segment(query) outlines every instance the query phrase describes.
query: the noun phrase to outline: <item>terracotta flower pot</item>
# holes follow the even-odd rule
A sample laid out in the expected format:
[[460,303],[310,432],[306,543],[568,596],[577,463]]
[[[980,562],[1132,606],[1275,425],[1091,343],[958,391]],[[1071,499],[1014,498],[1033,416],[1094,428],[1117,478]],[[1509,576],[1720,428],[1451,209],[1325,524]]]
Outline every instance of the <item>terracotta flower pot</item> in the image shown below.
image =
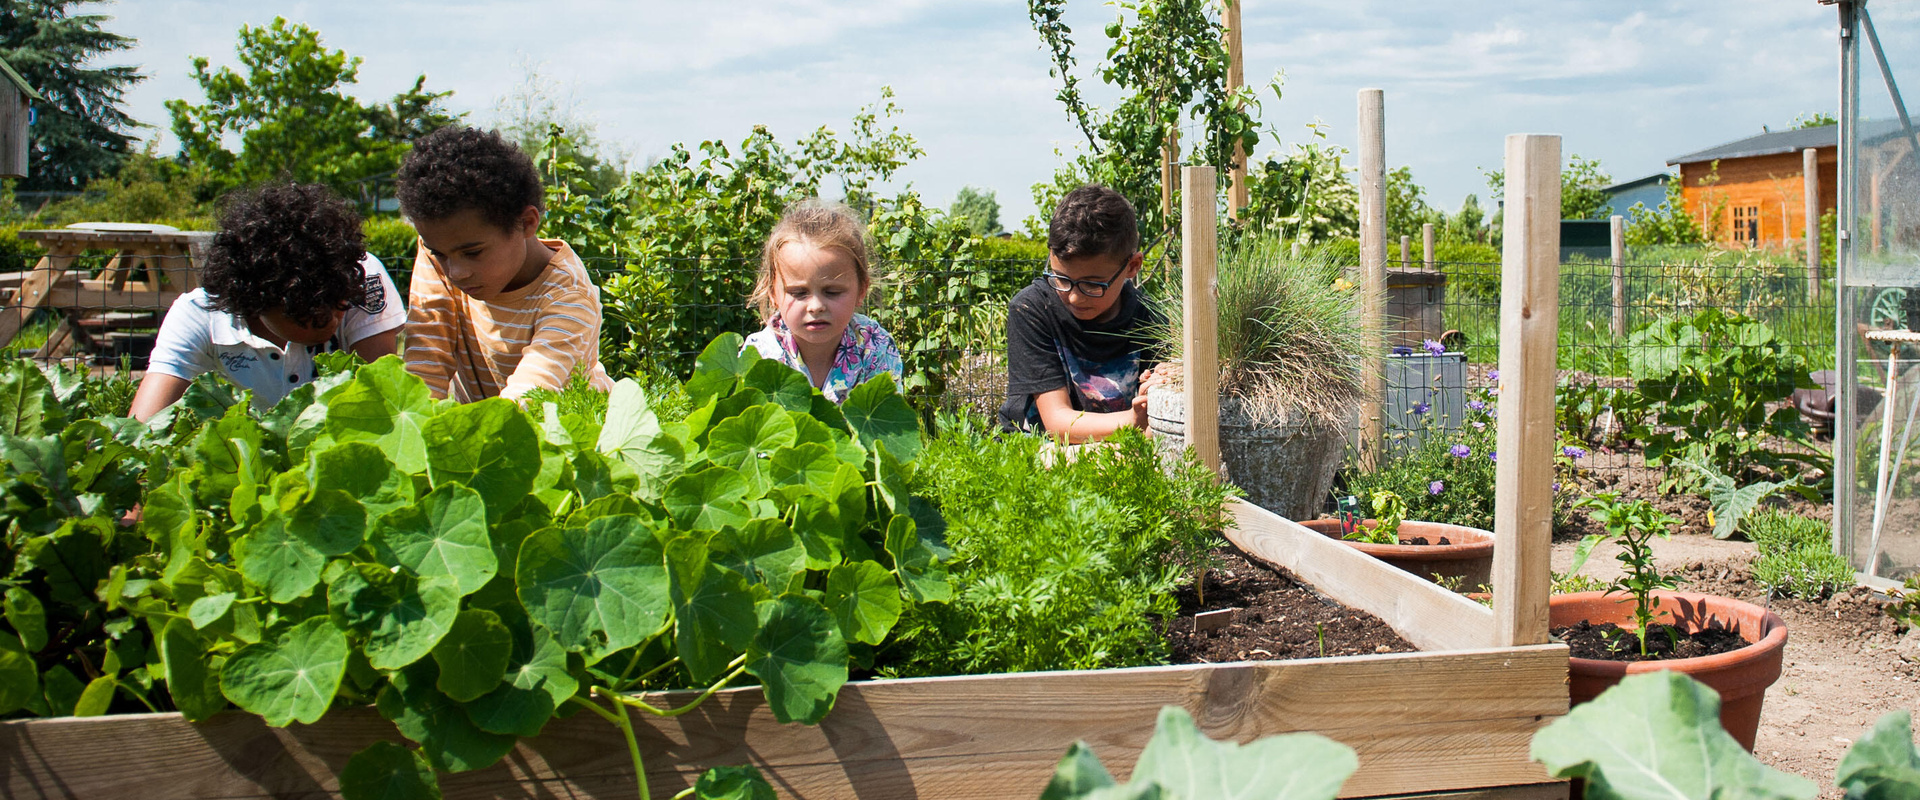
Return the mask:
[[[1445,579],[1459,578],[1461,587],[1471,589],[1490,583],[1494,538],[1489,531],[1448,524],[1411,520],[1402,522],[1398,536],[1403,542],[1421,536],[1434,543],[1444,536],[1451,543],[1446,545],[1374,544],[1342,539],[1342,528],[1339,519],[1316,519],[1299,523],[1309,529],[1335,539],[1398,568],[1429,580],[1435,580],[1435,574]],[[1365,520],[1367,527],[1376,526],[1376,520]]]
[[[1781,674],[1787,630],[1783,619],[1765,608],[1729,598],[1696,593],[1657,591],[1659,621],[1692,633],[1712,626],[1735,630],[1750,645],[1727,653],[1693,658],[1638,662],[1570,658],[1570,701],[1576,705],[1592,699],[1630,674],[1663,670],[1679,671],[1711,687],[1721,696],[1721,725],[1749,751],[1753,749],[1765,691]],[[1550,627],[1567,627],[1584,620],[1594,624],[1613,623],[1627,629],[1632,624],[1633,602],[1631,596],[1621,593],[1587,592],[1553,596],[1550,601]]]

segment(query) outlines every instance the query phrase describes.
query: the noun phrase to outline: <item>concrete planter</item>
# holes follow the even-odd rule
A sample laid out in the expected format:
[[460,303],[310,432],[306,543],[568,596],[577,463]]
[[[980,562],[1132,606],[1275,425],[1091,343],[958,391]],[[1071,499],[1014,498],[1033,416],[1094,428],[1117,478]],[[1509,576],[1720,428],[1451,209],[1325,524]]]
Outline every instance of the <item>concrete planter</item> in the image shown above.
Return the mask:
[[[1220,398],[1219,437],[1221,456],[1227,479],[1244,490],[1248,501],[1293,521],[1315,518],[1329,494],[1335,473],[1345,454],[1346,443],[1344,433],[1351,425],[1336,425],[1305,414],[1292,414],[1276,425],[1256,425],[1233,398]],[[1162,453],[1177,454],[1186,447],[1184,397],[1178,389],[1153,389],[1149,396],[1150,429]]]

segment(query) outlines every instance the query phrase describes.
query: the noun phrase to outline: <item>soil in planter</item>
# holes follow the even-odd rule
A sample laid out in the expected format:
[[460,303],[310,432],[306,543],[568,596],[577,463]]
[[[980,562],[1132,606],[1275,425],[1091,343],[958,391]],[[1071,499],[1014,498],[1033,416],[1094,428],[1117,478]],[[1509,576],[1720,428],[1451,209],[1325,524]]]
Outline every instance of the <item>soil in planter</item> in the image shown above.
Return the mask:
[[[1570,656],[1588,659],[1630,662],[1667,660],[1715,655],[1739,649],[1750,644],[1735,631],[1719,628],[1710,628],[1691,634],[1669,625],[1655,624],[1647,637],[1647,655],[1642,656],[1639,650],[1639,640],[1631,629],[1622,628],[1613,623],[1595,625],[1584,620],[1572,626],[1552,629],[1551,634],[1569,644]],[[1666,631],[1673,631],[1678,637],[1668,635]]]
[[[1208,574],[1205,606],[1198,604],[1191,584],[1179,588],[1180,616],[1173,621],[1168,636],[1171,647],[1171,664],[1185,664],[1259,660],[1280,660],[1412,651],[1416,650],[1377,617],[1332,602],[1308,588],[1288,572],[1251,561],[1234,548],[1216,550],[1219,567]],[[1195,614],[1231,608],[1240,609],[1231,623],[1214,630],[1195,632]]]
[[1439,537],[1437,542],[1429,542],[1426,537],[1421,536],[1410,539],[1402,539],[1400,543],[1406,545],[1426,546],[1430,545],[1451,545],[1452,543],[1446,536]]

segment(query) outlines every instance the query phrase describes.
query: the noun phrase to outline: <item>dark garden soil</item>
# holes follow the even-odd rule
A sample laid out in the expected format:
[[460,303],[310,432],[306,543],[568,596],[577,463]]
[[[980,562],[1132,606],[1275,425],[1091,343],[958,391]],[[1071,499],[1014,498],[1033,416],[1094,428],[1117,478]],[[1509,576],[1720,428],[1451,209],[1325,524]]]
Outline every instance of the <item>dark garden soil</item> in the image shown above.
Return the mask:
[[1652,626],[1646,640],[1647,654],[1641,655],[1639,638],[1629,629],[1610,623],[1595,625],[1586,620],[1572,626],[1551,629],[1551,635],[1565,641],[1569,646],[1571,656],[1586,659],[1628,662],[1655,661],[1701,657],[1733,651],[1749,644],[1736,632],[1718,628],[1712,628],[1689,634],[1671,625],[1657,624]]
[[[1338,604],[1305,587],[1287,572],[1252,561],[1234,548],[1217,550],[1220,567],[1210,572],[1206,581],[1206,605],[1199,604],[1190,585],[1177,591],[1181,615],[1173,621],[1168,637],[1172,648],[1171,663],[1186,664],[1254,660],[1280,660],[1412,651],[1416,650],[1378,618]],[[1206,628],[1228,616],[1233,620],[1214,629],[1196,631],[1196,614],[1237,608],[1230,614],[1204,618]]]

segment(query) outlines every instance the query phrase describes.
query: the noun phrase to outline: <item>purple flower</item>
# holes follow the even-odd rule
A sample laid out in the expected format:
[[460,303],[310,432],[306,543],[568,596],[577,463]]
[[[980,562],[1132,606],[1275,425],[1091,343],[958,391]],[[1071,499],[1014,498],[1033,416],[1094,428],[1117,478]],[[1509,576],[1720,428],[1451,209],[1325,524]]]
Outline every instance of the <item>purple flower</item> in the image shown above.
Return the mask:
[[1429,353],[1433,355],[1441,355],[1445,353],[1445,348],[1439,341],[1431,339],[1427,339],[1423,341],[1423,348]]
[[1471,455],[1471,450],[1466,444],[1455,444],[1449,450],[1450,454],[1457,458],[1464,458]]
[[1430,482],[1428,489],[1430,495],[1437,495],[1443,492],[1445,488],[1444,483],[1438,480]]
[[1467,402],[1468,408],[1475,411],[1482,411],[1486,409],[1488,405],[1483,401],[1478,399],[1474,399]]
[[1556,494],[1560,491],[1561,487],[1561,483],[1557,481],[1552,483],[1552,492]]
[[1410,410],[1412,414],[1417,416],[1427,414],[1430,410],[1430,404],[1423,402],[1415,404]]
[[1575,446],[1564,446],[1562,450],[1563,455],[1571,459],[1577,460],[1588,456],[1588,451],[1583,448]]
[[1476,421],[1471,423],[1476,430],[1484,430],[1486,426],[1486,423]]
[[1492,369],[1487,373],[1488,380],[1497,383],[1500,377],[1499,369]]
[[1497,463],[1497,452],[1490,452],[1489,456],[1490,463],[1491,462]]

